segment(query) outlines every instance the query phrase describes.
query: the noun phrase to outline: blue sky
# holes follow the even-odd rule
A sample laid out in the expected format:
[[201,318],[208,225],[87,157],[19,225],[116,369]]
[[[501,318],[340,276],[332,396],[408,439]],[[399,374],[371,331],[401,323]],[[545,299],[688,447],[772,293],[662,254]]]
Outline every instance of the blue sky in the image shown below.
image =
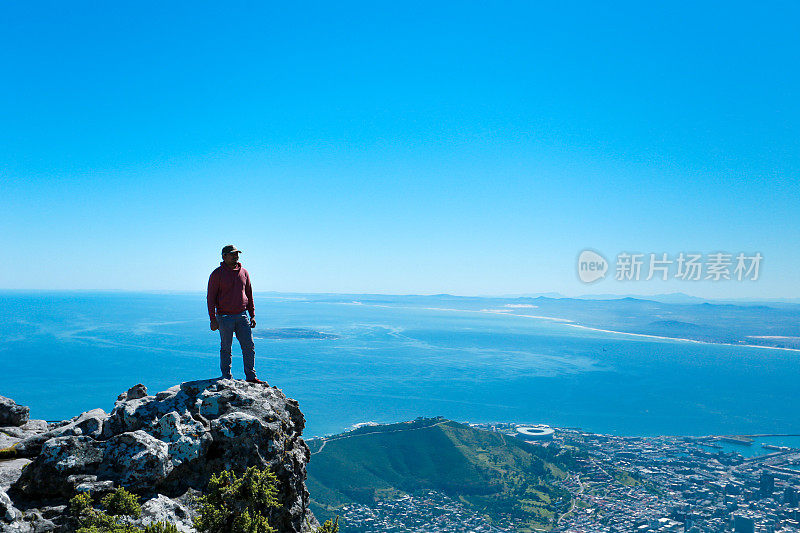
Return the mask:
[[[236,243],[259,291],[502,294],[558,291],[566,294],[683,292],[708,297],[800,297],[799,75],[798,7],[797,3],[673,3],[669,5],[506,2],[301,3],[142,2],[124,6],[98,2],[5,3],[0,24],[0,73],[0,246],[10,254],[0,267],[0,289],[202,290],[224,243]],[[578,281],[575,263],[579,251],[594,248],[611,260],[618,252],[761,252],[765,259],[758,282],[620,282],[610,279],[588,286]]]

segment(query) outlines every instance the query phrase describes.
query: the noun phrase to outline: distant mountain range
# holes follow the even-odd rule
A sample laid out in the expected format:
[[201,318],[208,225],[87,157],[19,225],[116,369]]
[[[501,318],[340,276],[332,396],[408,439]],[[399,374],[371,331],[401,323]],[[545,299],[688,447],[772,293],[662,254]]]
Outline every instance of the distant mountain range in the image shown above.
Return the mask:
[[647,295],[631,293],[626,294],[606,293],[586,294],[575,296],[568,296],[558,292],[546,292],[492,295],[456,295],[444,293],[427,295],[415,294],[348,293],[289,293],[265,292],[257,294],[305,299],[338,301],[363,299],[374,301],[381,299],[389,299],[394,300],[398,298],[414,300],[435,299],[456,301],[461,300],[500,299],[508,300],[538,298],[586,300],[609,300],[632,299],[654,301],[664,303],[689,304],[694,303],[723,303],[741,305],[766,304],[800,304],[800,298],[704,298],[677,292]]
[[643,335],[721,344],[747,345],[800,350],[800,304],[774,300],[768,301],[748,300],[734,301],[712,300],[708,301],[681,293],[674,293],[652,296],[588,295],[576,298],[553,297],[551,292],[535,296],[495,297],[481,297],[445,295],[412,295],[398,296],[357,294],[349,295],[304,295],[304,300],[354,305],[416,308],[506,314],[510,316],[530,316],[537,319],[550,318],[572,326],[604,330],[626,334]]

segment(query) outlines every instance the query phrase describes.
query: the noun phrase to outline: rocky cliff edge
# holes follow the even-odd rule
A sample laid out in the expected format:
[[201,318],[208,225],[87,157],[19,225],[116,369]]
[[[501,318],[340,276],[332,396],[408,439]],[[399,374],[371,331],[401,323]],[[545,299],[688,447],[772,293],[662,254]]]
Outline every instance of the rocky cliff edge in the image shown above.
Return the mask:
[[151,396],[143,385],[136,385],[119,397],[111,414],[97,408],[63,422],[51,423],[29,419],[29,409],[0,396],[0,533],[71,531],[64,513],[67,500],[82,490],[102,495],[121,486],[141,496],[143,513],[141,525],[165,520],[176,524],[181,532],[190,532],[194,512],[191,502],[206,486],[212,474],[224,470],[242,471],[251,466],[268,467],[277,475],[279,506],[272,513],[269,522],[281,532],[309,532],[320,526],[309,509],[309,494],[305,486],[309,449],[301,437],[305,421],[296,401],[287,397],[277,388],[234,380],[220,379],[186,382]]

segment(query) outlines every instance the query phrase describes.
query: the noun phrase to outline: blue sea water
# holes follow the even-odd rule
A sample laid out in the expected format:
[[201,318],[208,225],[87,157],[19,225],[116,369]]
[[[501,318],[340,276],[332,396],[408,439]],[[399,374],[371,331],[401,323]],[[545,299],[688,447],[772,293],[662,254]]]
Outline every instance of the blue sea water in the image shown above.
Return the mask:
[[775,446],[784,446],[794,448],[800,448],[800,436],[784,436],[754,437],[750,445],[719,441],[715,443],[723,451],[727,453],[734,452],[738,453],[746,458],[760,456],[776,452],[776,450],[762,447],[765,444]]
[[[800,433],[800,354],[791,351],[650,339],[581,329],[550,320],[452,308],[452,303],[429,299],[424,306],[407,305],[400,297],[361,303],[325,298],[257,294],[256,368],[260,377],[299,401],[307,421],[305,436],[331,434],[363,421],[390,422],[439,415],[463,422],[510,421],[580,427],[591,431],[627,435],[689,435],[769,433]],[[98,406],[110,411],[117,395],[136,383],[144,383],[152,394],[183,381],[219,376],[218,334],[209,330],[204,294],[0,292],[0,394],[32,407],[32,417],[51,420],[64,419]],[[275,338],[274,329],[301,328],[330,334],[328,338]],[[234,341],[234,375],[243,378],[241,356]]]

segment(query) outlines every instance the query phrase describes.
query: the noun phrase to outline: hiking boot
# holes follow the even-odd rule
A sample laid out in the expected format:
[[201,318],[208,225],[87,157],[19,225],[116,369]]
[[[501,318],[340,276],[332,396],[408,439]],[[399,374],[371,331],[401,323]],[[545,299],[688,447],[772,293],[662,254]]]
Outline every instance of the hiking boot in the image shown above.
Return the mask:
[[247,379],[246,382],[251,383],[259,384],[264,385],[268,385],[266,382],[254,377],[255,378]]

